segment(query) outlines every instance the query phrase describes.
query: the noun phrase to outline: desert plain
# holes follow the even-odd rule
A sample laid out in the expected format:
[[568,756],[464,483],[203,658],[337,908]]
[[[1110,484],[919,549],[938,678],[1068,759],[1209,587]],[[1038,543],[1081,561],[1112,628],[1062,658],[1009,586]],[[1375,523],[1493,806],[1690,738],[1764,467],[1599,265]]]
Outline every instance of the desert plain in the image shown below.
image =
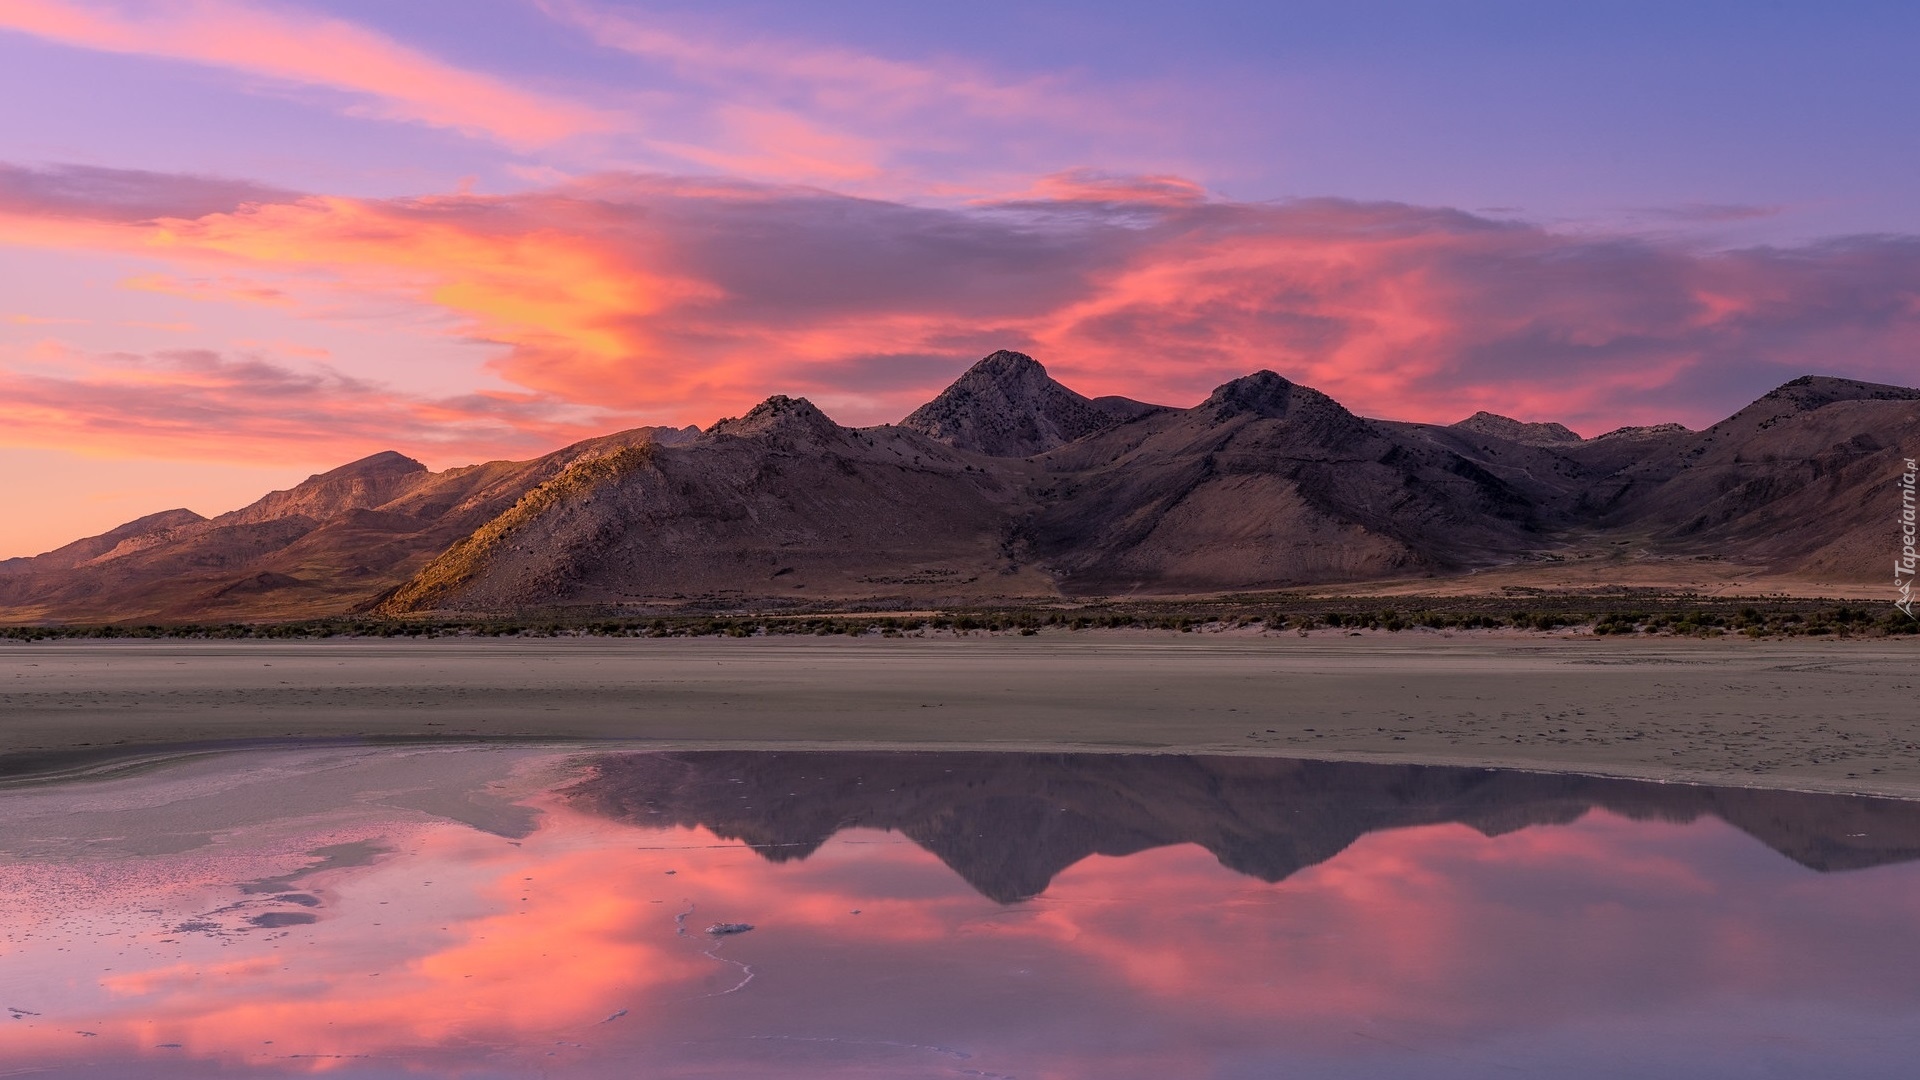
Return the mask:
[[0,776],[15,781],[109,770],[185,752],[333,740],[591,742],[642,748],[979,749],[1251,754],[1341,760],[1482,766],[1658,780],[1920,798],[1920,640],[1608,640],[1585,636],[1411,632],[1354,635],[1046,631],[1040,635],[911,639],[630,639],[41,642],[0,647]]

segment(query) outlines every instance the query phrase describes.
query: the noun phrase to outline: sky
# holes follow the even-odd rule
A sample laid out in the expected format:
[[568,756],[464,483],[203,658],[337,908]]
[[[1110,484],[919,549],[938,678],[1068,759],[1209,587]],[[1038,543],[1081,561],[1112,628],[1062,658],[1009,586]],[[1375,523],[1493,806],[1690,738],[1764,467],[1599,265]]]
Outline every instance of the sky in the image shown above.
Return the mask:
[[778,392],[808,397],[843,424],[895,422],[993,349],[1028,351],[1074,389],[1189,406],[1223,381],[1264,368],[1325,391],[1362,415],[1447,424],[1482,409],[1595,434],[1632,423],[1711,424],[1782,381],[1810,373],[1920,384],[1920,159],[1919,6],[1908,3],[1304,2],[638,3],[609,0],[0,0],[0,500],[0,558],[34,553],[176,505],[213,515],[365,454],[393,448],[437,468],[544,453],[581,438],[643,424],[706,425]]

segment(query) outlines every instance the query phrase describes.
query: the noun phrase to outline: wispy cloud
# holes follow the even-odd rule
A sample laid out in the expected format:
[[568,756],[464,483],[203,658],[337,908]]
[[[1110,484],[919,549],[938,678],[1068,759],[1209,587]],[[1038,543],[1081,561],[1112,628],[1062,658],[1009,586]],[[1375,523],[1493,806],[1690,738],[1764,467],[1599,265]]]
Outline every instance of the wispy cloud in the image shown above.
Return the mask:
[[444,459],[479,460],[510,454],[529,456],[605,431],[625,418],[527,393],[476,393],[439,397],[400,393],[372,381],[350,377],[324,367],[294,368],[261,355],[225,355],[204,350],[175,350],[146,354],[91,354],[42,348],[26,363],[0,361],[0,445],[56,447],[130,456],[263,463],[344,460],[396,446]]
[[[939,55],[900,59],[832,44],[767,36],[735,23],[669,26],[656,17],[577,0],[539,2],[568,49],[597,51],[596,71],[626,62],[627,71],[564,92],[527,86],[493,72],[455,65],[362,24],[287,3],[228,0],[0,0],[0,29],[69,47],[206,66],[233,74],[236,87],[288,87],[349,115],[450,129],[548,160],[495,162],[502,171],[526,177],[638,163],[684,172],[701,171],[764,182],[810,184],[858,194],[952,201],[1020,189],[1030,174],[1060,169],[1101,146],[1103,159],[1145,168],[1141,154],[1168,120],[1143,87],[1083,84],[1072,72],[1004,74],[973,60]],[[184,200],[196,185],[218,200],[217,181],[188,177],[177,192],[146,194]],[[95,183],[113,183],[113,170],[99,170]]]
[[1187,178],[1170,175],[1116,175],[1082,167],[1041,177],[1023,194],[999,201],[1011,204],[1024,200],[1041,207],[1056,204],[1086,203],[1157,206],[1164,207],[1194,205],[1208,201],[1208,194],[1203,186]]
[[1710,203],[1693,202],[1666,206],[1635,207],[1626,212],[1630,215],[1685,224],[1718,224],[1751,221],[1774,217],[1784,213],[1787,208],[1779,205],[1760,205],[1729,203]]
[[30,168],[0,162],[0,212],[12,210],[33,215],[133,222],[166,217],[190,218],[234,209],[249,202],[282,201],[295,196],[291,191],[241,180],[69,164]]
[[601,45],[664,64],[681,77],[718,86],[739,87],[743,82],[800,104],[845,115],[902,116],[930,108],[996,117],[1077,115],[1085,104],[1068,94],[1061,78],[1049,75],[1010,80],[954,59],[915,62],[879,56],[842,46],[734,35],[723,39],[676,32],[584,0],[539,0],[539,7],[557,19],[582,29]]
[[456,67],[353,23],[280,5],[229,0],[173,0],[132,4],[85,0],[0,0],[0,27],[80,48],[185,61],[303,86],[324,88],[353,96],[348,111],[389,120],[423,123],[526,148],[540,146],[616,126],[612,116],[578,103],[516,87],[496,77]]
[[[1008,76],[971,61],[939,56],[901,60],[834,44],[764,36],[734,25],[697,32],[586,0],[538,0],[539,7],[563,25],[577,29],[595,44],[634,57],[665,78],[667,104],[651,107],[644,142],[651,150],[734,176],[765,181],[817,184],[867,194],[963,196],[1004,189],[1033,165],[1034,147],[1050,148],[1039,155],[1109,137],[1135,148],[1151,141],[1157,113],[1126,106],[1129,88],[1109,85],[1096,94],[1065,72]],[[1040,168],[1058,168],[1060,162],[1047,159]]]

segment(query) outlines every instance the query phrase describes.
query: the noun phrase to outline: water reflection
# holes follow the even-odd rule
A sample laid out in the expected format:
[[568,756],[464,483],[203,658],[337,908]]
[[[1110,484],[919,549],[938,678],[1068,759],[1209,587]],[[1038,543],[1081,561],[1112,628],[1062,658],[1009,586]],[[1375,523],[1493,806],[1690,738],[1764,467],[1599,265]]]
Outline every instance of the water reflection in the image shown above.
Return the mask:
[[1271,883],[1333,857],[1366,833],[1422,825],[1462,823],[1491,838],[1530,826],[1567,824],[1598,808],[1638,820],[1688,822],[1707,814],[1733,825],[1800,864],[1821,871],[1859,868],[1920,858],[1920,804],[1750,789],[1722,789],[1495,770],[1229,757],[1106,754],[701,752],[611,755],[592,760],[593,776],[569,790],[576,804],[636,825],[702,827],[745,842],[776,863],[806,857],[841,829],[863,827],[898,831],[935,855],[984,895],[1007,904],[1041,894],[1059,872],[1090,855],[1124,856],[1162,845],[1198,844],[1230,868]]
[[[109,781],[0,794],[0,994],[0,1062],[59,1075],[1161,1077],[1905,1075],[1920,1036],[1920,804],[1493,772],[1219,758],[1084,755],[749,753],[579,754],[481,749],[240,754]],[[702,931],[714,922],[754,923],[754,931],[720,939]]]

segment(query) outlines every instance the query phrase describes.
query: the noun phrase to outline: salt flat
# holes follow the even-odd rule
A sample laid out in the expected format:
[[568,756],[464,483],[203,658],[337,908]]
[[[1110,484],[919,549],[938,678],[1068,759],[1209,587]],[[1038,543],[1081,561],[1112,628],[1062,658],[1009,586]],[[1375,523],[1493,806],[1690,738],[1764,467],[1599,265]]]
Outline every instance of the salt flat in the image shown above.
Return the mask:
[[915,639],[685,639],[381,640],[33,643],[0,648],[0,769],[15,775],[82,763],[97,753],[226,741],[388,738],[615,740],[653,747],[871,747],[1162,750],[1496,766],[1649,778],[1920,797],[1920,641],[1609,640],[1424,634],[1305,638],[1060,632],[1031,638]]

